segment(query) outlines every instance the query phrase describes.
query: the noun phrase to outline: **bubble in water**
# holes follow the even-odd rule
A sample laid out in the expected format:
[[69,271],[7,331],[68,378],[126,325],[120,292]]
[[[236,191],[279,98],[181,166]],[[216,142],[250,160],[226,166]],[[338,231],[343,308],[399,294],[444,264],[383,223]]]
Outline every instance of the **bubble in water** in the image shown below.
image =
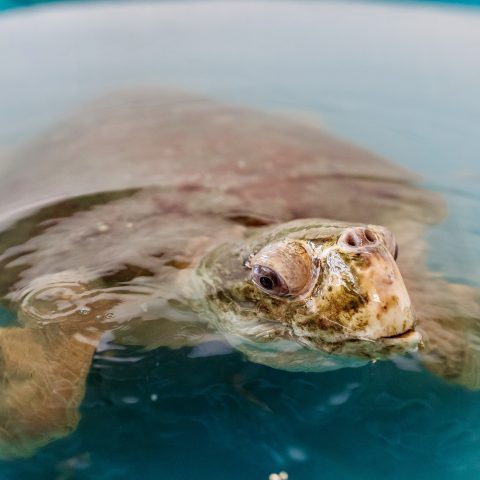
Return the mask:
[[296,460],[294,461],[302,462],[306,460],[307,459],[307,455],[304,451],[297,447],[293,446],[289,447],[287,452],[291,459]]
[[282,471],[277,474],[278,473],[273,473],[269,475],[269,480],[288,480],[289,477],[287,472],[286,471]]

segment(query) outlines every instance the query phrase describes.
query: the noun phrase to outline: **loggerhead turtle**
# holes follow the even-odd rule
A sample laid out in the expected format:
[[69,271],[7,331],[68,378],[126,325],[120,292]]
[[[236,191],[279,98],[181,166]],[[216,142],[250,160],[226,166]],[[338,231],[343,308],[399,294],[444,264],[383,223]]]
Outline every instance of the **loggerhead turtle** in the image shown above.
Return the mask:
[[362,364],[419,348],[427,368],[449,380],[475,389],[480,383],[478,355],[469,345],[480,317],[477,291],[469,287],[451,284],[425,268],[425,228],[442,220],[446,210],[439,196],[419,188],[411,174],[377,156],[339,140],[315,126],[220,103],[198,96],[152,90],[114,95],[94,102],[38,139],[13,152],[0,180],[0,299],[16,316],[18,325],[0,329],[2,389],[0,393],[0,443],[3,456],[27,455],[51,440],[68,434],[77,424],[87,376],[94,352],[102,340],[151,348],[192,346],[221,336],[254,361],[282,369],[319,371]]

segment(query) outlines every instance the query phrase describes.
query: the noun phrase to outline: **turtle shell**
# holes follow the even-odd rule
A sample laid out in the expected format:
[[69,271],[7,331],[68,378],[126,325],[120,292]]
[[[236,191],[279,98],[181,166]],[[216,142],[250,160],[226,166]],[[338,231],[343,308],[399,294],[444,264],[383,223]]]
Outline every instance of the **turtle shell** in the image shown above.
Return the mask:
[[13,295],[41,275],[81,269],[89,275],[111,284],[143,277],[164,275],[165,266],[185,269],[209,240],[226,235],[234,225],[253,227],[300,218],[322,218],[359,223],[382,224],[390,227],[397,235],[401,252],[407,245],[409,254],[400,256],[407,274],[418,270],[419,260],[423,254],[423,226],[440,220],[444,212],[443,204],[436,195],[419,187],[414,176],[403,169],[369,152],[338,139],[314,125],[240,107],[228,106],[207,98],[162,90],[118,93],[96,100],[50,130],[13,153],[6,171],[0,178],[0,295]]
[[412,174],[372,153],[335,138],[325,131],[312,125],[244,108],[228,106],[203,97],[159,90],[150,91],[118,94],[96,100],[42,136],[14,152],[8,169],[0,178],[0,201],[2,217],[29,207],[94,193],[150,186],[199,187],[212,190],[212,197],[219,190],[238,200],[228,202],[232,212],[257,213],[281,219],[319,217],[360,222],[389,223],[401,216],[427,223],[437,222],[443,214],[443,205],[435,195],[418,187]]

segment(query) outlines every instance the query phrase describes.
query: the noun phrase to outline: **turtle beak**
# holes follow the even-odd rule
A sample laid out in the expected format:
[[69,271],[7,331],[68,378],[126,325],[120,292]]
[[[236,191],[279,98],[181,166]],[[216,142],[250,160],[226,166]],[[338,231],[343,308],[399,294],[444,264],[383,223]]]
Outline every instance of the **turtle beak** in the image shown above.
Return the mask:
[[417,350],[421,345],[422,339],[422,335],[413,327],[402,333],[396,335],[384,337],[376,340],[381,343],[382,347],[387,350],[392,350],[390,349],[399,350],[405,352],[413,352]]
[[[347,229],[340,238],[339,245],[347,256],[351,258],[351,272],[355,277],[359,290],[367,300],[358,316],[369,320],[364,322],[361,329],[356,329],[359,335],[375,340],[388,339],[391,342],[404,343],[408,340],[415,341],[419,334],[411,336],[409,332],[414,332],[415,317],[411,301],[399,270],[393,256],[395,251],[395,241],[393,235],[386,229],[382,227],[370,226],[366,227],[355,227]],[[354,318],[352,324],[361,324],[361,323]],[[356,258],[362,259],[359,263],[354,264]]]

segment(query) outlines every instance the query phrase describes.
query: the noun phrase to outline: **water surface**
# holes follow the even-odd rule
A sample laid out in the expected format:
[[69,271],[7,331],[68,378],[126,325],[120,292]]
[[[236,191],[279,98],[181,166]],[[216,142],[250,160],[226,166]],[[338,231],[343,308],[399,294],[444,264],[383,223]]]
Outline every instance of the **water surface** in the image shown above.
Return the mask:
[[[0,19],[0,149],[7,151],[37,134],[80,103],[96,94],[119,88],[166,84],[207,93],[228,101],[295,114],[306,111],[317,115],[327,128],[421,174],[424,186],[439,192],[449,201],[449,218],[430,234],[429,265],[456,282],[480,286],[480,261],[478,211],[480,204],[480,61],[480,15],[479,11],[414,5],[290,2],[208,3],[54,5],[6,13]],[[123,362],[111,362],[105,353],[99,352],[90,375],[79,429],[69,438],[51,444],[30,459],[0,464],[0,478],[184,479],[191,478],[267,479],[270,472],[288,471],[292,480],[353,478],[357,479],[404,478],[472,479],[480,475],[480,394],[447,384],[425,372],[413,357],[321,374],[286,373],[247,362],[238,354],[219,349],[216,356],[198,357],[188,349],[172,352],[160,348],[147,354],[132,349],[115,353]],[[2,324],[11,321],[3,311],[0,318]]]

